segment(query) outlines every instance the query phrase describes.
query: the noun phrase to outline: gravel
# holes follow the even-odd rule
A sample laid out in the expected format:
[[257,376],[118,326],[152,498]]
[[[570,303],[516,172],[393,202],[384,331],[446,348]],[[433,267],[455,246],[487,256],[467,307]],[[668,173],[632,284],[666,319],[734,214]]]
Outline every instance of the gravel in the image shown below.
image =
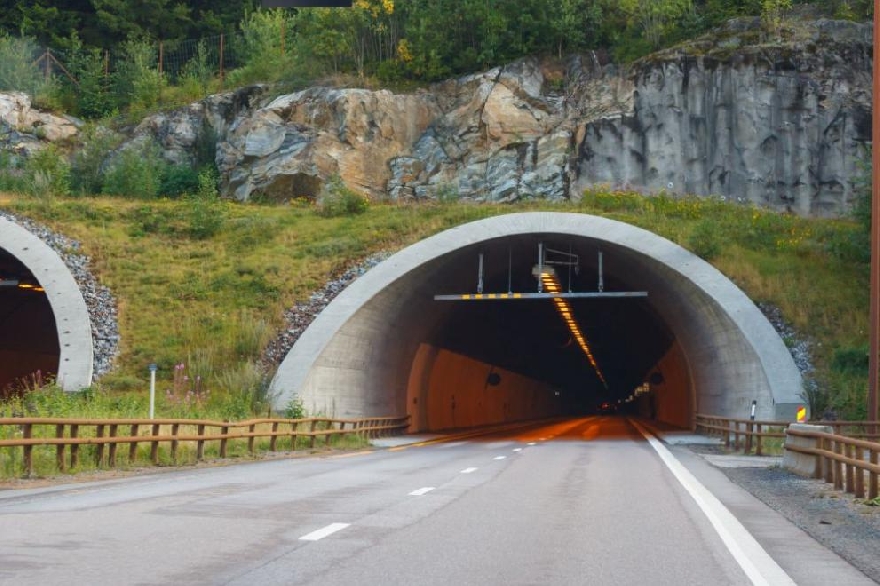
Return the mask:
[[119,333],[116,301],[108,288],[100,284],[90,270],[88,257],[82,252],[80,242],[56,233],[41,224],[0,211],[0,216],[17,224],[39,238],[56,252],[71,272],[81,291],[90,317],[94,351],[94,375],[96,379],[110,370],[119,351]]
[[[813,479],[801,477],[780,467],[734,467],[730,468],[719,468],[731,481],[743,488],[804,531],[825,547],[836,553],[874,581],[880,583],[880,506],[868,506],[865,499],[857,499],[852,495],[834,489],[832,485]],[[705,452],[708,448],[702,446],[691,446],[692,451]]]

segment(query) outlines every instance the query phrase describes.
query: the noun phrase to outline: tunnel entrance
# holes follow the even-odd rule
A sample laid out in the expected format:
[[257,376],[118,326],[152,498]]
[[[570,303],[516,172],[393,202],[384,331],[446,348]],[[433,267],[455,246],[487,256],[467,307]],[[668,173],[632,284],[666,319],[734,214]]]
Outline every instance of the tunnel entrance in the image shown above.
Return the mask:
[[[781,339],[751,301],[713,267],[669,241],[634,226],[583,214],[529,213],[495,217],[451,229],[401,251],[359,279],[335,299],[300,338],[282,364],[272,384],[282,404],[296,393],[309,411],[344,416],[410,414],[413,430],[434,430],[562,415],[577,415],[616,406],[677,426],[691,428],[695,412],[745,417],[754,399],[759,417],[792,419],[800,401],[800,375]],[[541,242],[579,257],[579,267],[559,267],[556,274],[563,289],[598,291],[600,250],[603,258],[603,291],[647,291],[647,298],[568,299],[568,310],[588,343],[600,376],[552,300],[435,301],[434,295],[475,293],[479,279],[479,256],[483,256],[483,289],[485,294],[536,291],[536,251]]]
[[44,290],[31,271],[22,263],[7,251],[0,249],[0,324],[4,324],[0,331],[0,399],[20,389],[54,379],[57,373],[60,351],[54,315]]
[[[11,220],[0,217],[0,322],[0,393],[6,393],[26,382],[30,385],[48,381],[53,374],[55,381],[63,390],[74,391],[89,386],[92,380],[94,351],[91,324],[87,306],[77,283],[70,271],[58,254],[37,236]],[[38,380],[33,378],[36,372],[40,373]]]

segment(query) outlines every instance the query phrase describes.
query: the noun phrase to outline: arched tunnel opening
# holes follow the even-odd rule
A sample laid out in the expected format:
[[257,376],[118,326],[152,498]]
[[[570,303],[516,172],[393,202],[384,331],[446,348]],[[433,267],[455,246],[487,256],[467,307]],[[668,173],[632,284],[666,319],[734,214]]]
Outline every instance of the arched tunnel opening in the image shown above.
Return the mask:
[[[526,213],[498,216],[450,229],[402,250],[361,277],[338,296],[303,333],[280,366],[271,386],[282,406],[296,395],[309,412],[344,417],[410,415],[412,431],[438,430],[587,413],[612,406],[677,427],[691,428],[696,412],[746,418],[754,400],[757,418],[792,419],[802,402],[800,374],[782,340],[752,301],[716,269],[676,244],[640,228],[586,214]],[[538,247],[550,248],[578,262],[552,266],[560,292],[621,295],[566,298],[562,308],[557,299],[533,299],[544,267]],[[460,298],[478,292],[481,273],[483,298]],[[436,300],[437,294],[457,300]]]
[[59,367],[60,349],[55,317],[45,291],[35,276],[21,261],[4,249],[0,248],[0,334],[0,399],[23,388],[43,384],[54,378]]
[[[434,324],[419,347],[408,384],[409,411],[420,419],[415,424],[421,429],[442,429],[548,416],[605,413],[636,413],[685,427],[690,425],[690,385],[686,367],[676,357],[675,336],[640,288],[644,284],[621,249],[594,239],[550,234],[532,234],[487,241],[458,250],[435,267],[433,277],[444,300],[435,300],[431,308]],[[595,297],[545,298],[551,293],[539,283],[539,272],[554,275],[562,295],[589,293]],[[430,404],[423,410],[412,408],[426,399]],[[557,304],[560,298],[565,300],[565,311]],[[579,333],[586,347],[578,342]]]

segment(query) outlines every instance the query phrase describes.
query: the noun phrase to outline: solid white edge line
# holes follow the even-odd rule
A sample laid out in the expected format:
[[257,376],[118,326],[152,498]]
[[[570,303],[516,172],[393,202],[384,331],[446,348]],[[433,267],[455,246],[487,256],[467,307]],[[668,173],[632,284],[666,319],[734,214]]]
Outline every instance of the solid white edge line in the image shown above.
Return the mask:
[[332,534],[350,526],[350,523],[333,523],[319,530],[317,530],[299,538],[300,540],[311,541],[316,541],[324,538]]
[[796,586],[795,582],[775,561],[730,511],[678,461],[672,453],[656,438],[635,421],[629,421],[649,443],[667,467],[690,495],[708,519],[735,560],[755,586]]
[[502,460],[506,459],[506,456],[498,456],[493,459],[495,460]]
[[469,467],[460,471],[461,474],[469,474],[477,470],[479,468],[473,467]]
[[524,449],[520,448],[517,448],[513,449],[513,452],[520,452]]
[[427,493],[431,491],[435,490],[435,487],[424,487],[413,491],[408,494],[411,496],[422,496]]

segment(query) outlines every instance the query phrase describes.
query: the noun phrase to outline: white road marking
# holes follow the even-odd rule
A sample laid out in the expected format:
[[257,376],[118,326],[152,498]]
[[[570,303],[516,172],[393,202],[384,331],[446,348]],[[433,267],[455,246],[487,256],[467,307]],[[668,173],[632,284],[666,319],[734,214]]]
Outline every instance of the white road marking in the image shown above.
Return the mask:
[[516,448],[512,450],[514,451],[512,452],[521,452],[522,450],[522,448]]
[[533,446],[537,444],[534,442],[530,442],[526,445],[531,446]]
[[460,471],[461,474],[469,474],[477,470],[479,468],[473,467],[469,467]]
[[684,467],[664,445],[635,421],[629,420],[632,424],[646,439],[672,473],[693,499],[708,519],[734,558],[755,586],[796,586],[795,582],[775,561],[730,511]]
[[350,523],[333,523],[319,530],[317,530],[299,538],[300,540],[311,541],[316,541],[324,538],[332,534],[350,526]]
[[435,490],[435,487],[424,487],[413,491],[408,494],[411,496],[421,496],[431,491]]
[[495,460],[502,460],[506,459],[506,456],[498,456],[493,459]]

